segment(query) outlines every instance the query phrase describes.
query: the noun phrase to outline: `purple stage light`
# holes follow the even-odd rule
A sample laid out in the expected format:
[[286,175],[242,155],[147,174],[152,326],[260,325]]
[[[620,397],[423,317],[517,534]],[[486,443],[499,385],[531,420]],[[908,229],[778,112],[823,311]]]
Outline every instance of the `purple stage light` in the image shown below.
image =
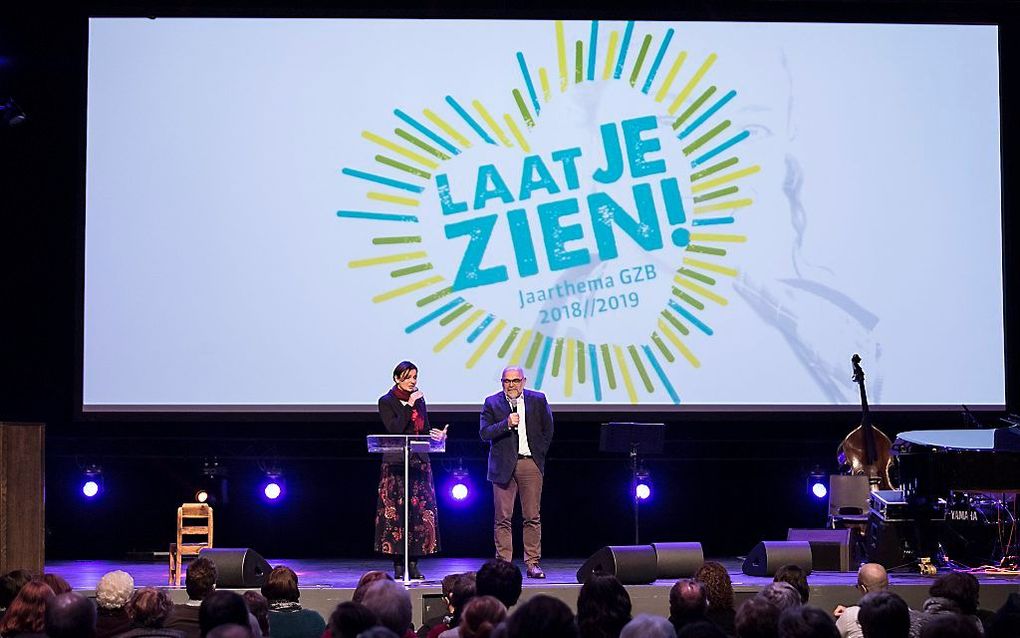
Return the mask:
[[275,501],[281,497],[283,492],[282,487],[276,480],[271,480],[265,484],[263,491],[266,498],[272,501]]
[[452,497],[458,501],[462,501],[468,497],[469,491],[468,486],[462,482],[458,482],[452,487],[451,492]]
[[649,484],[641,482],[636,485],[635,490],[635,498],[639,500],[646,500],[650,498],[651,494],[651,488]]
[[827,494],[827,487],[821,482],[815,482],[811,487],[811,491],[814,496],[819,499],[825,498]]
[[85,497],[89,498],[93,498],[98,495],[100,490],[98,482],[94,480],[88,480],[83,483],[82,488],[82,492]]

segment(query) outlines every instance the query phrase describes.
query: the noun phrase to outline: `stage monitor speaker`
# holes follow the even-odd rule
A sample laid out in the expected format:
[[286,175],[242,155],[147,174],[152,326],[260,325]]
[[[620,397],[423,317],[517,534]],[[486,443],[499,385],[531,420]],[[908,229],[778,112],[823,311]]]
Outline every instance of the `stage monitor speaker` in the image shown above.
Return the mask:
[[752,576],[773,576],[782,567],[788,565],[796,565],[809,574],[812,570],[812,555],[810,543],[806,541],[762,541],[750,551],[742,566],[743,573]]
[[656,574],[658,579],[669,579],[674,580],[682,578],[692,578],[704,563],[704,556],[701,544],[697,542],[674,542],[672,543],[653,543],[652,547],[655,552],[657,568]]
[[813,568],[817,571],[827,571],[846,572],[850,571],[850,529],[796,529],[790,528],[788,532],[787,541],[809,541],[811,550]]
[[262,556],[250,548],[205,548],[199,551],[199,556],[212,560],[217,568],[217,577],[216,586],[222,588],[253,588],[262,586],[272,568]]
[[657,572],[656,552],[650,544],[640,546],[607,546],[594,553],[581,567],[577,573],[577,581],[582,584],[593,574],[615,575],[622,584],[650,584],[656,580]]

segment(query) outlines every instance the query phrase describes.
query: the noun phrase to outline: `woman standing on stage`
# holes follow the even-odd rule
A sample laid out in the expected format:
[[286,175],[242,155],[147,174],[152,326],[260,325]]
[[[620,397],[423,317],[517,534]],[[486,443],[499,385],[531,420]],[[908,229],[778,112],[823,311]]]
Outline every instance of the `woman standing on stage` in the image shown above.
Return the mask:
[[[417,453],[410,456],[409,479],[410,484],[409,529],[409,578],[424,579],[416,561],[420,557],[439,552],[439,542],[436,499],[428,453]],[[404,520],[404,480],[403,453],[383,454],[376,519],[376,551],[393,557],[396,578],[402,580],[404,567]],[[387,432],[391,434],[429,434],[434,441],[444,441],[447,435],[445,426],[442,430],[430,428],[423,392],[417,387],[418,369],[410,361],[401,361],[393,371],[394,386],[378,402],[379,415]]]

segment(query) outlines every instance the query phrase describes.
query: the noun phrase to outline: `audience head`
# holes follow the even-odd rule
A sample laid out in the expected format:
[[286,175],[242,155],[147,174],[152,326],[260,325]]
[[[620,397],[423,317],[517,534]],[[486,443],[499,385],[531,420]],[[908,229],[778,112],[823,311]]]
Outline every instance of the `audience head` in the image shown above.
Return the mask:
[[202,600],[214,590],[218,574],[216,566],[212,560],[200,556],[192,561],[187,568],[185,580],[185,587],[190,600]]
[[640,614],[632,619],[623,629],[620,633],[620,638],[676,638],[677,634],[672,624],[666,619],[660,616],[655,616],[647,614]]
[[689,623],[703,618],[708,606],[708,601],[705,588],[700,582],[689,579],[681,579],[674,584],[669,593],[669,608],[670,618],[676,625]]
[[495,627],[506,618],[508,612],[504,604],[494,597],[490,596],[473,597],[464,607],[459,628],[459,638],[488,638]]
[[487,595],[495,597],[503,603],[508,609],[516,604],[522,592],[522,575],[520,569],[511,563],[500,559],[492,559],[483,564],[476,574],[476,595],[480,596]]
[[987,638],[1014,638],[1020,635],[1020,593],[1012,593],[1004,604],[995,614],[987,626],[986,634]]
[[452,614],[451,627],[459,625],[462,612],[466,603],[476,595],[476,577],[475,572],[454,573],[443,578],[442,588]]
[[264,637],[269,635],[269,630],[268,601],[261,593],[253,590],[244,591],[243,597],[250,613],[254,616],[258,624],[261,633]]
[[377,626],[370,628],[359,634],[357,638],[401,638],[404,634],[398,634],[383,626]]
[[734,609],[734,593],[731,579],[725,567],[720,563],[713,561],[708,561],[695,573],[695,579],[704,585],[709,604],[712,609]]
[[41,579],[31,580],[21,587],[19,592],[9,606],[0,623],[0,634],[7,635],[22,633],[43,633],[45,625],[45,616],[47,604],[55,597],[51,588]]
[[906,602],[897,594],[887,591],[877,591],[866,595],[861,599],[858,620],[865,638],[908,638],[910,630],[910,613]]
[[588,578],[581,588],[577,600],[577,622],[580,634],[584,638],[617,637],[622,629],[631,619],[632,604],[629,594],[617,578],[611,575],[594,574]]
[[277,566],[272,569],[261,589],[261,592],[266,599],[271,602],[279,601],[296,602],[299,600],[298,578],[295,572],[291,568],[284,566]]
[[944,598],[956,603],[962,614],[972,615],[977,611],[979,600],[979,582],[972,574],[960,572],[952,572],[938,577],[929,589],[930,596]]
[[786,609],[780,615],[778,625],[778,634],[780,638],[840,638],[840,634],[831,616],[826,612],[814,607],[804,606],[798,606]]
[[807,572],[797,565],[789,565],[781,566],[774,576],[774,582],[785,582],[791,584],[798,593],[802,604],[808,603],[810,592],[807,577]]
[[579,634],[574,619],[574,614],[566,604],[559,600],[550,596],[540,594],[531,598],[517,608],[509,617],[506,622],[506,638],[529,638],[541,636],[543,638],[577,638]]
[[207,638],[251,638],[252,634],[249,624],[242,625],[231,623],[227,623],[213,628],[206,634]]
[[72,591],[72,588],[68,582],[62,577],[56,574],[49,573],[45,573],[42,578],[51,588],[54,592],[55,596]]
[[332,638],[356,638],[366,630],[377,625],[378,620],[375,614],[361,603],[349,602],[344,602],[337,605],[329,620],[328,627]]
[[707,621],[698,621],[684,626],[677,634],[678,638],[727,638],[726,634],[714,623]]
[[764,588],[757,596],[763,598],[775,606],[781,611],[785,610],[792,607],[796,607],[802,604],[800,594],[792,585],[786,582],[773,582]]
[[982,634],[978,625],[973,618],[953,613],[948,614],[941,614],[934,616],[924,624],[920,634],[920,638],[981,638]]
[[91,638],[95,637],[97,612],[93,602],[80,594],[73,592],[66,592],[54,597],[47,605],[45,616],[45,628],[48,638]]
[[889,583],[887,572],[883,566],[877,563],[866,563],[858,570],[857,585],[858,589],[865,594],[881,591],[888,589]]
[[32,574],[26,570],[13,570],[0,577],[0,608],[5,609],[11,604],[23,586],[27,583],[32,580]]
[[379,624],[402,636],[411,625],[412,617],[412,606],[409,594],[403,585],[391,580],[381,579],[371,584],[365,593],[361,603],[377,616]]
[[102,576],[96,587],[96,602],[99,607],[105,609],[119,609],[124,607],[131,598],[135,589],[133,577],[125,571],[117,570],[108,572]]
[[364,573],[360,579],[352,596],[352,602],[361,603],[367,589],[374,583],[379,580],[393,580],[393,577],[387,572],[375,570]]
[[173,607],[172,600],[167,592],[151,587],[143,587],[136,591],[125,607],[128,616],[135,627],[156,628],[162,628]]
[[[778,634],[778,622],[780,614],[779,607],[763,596],[759,595],[744,602],[737,610],[735,618],[735,627],[738,638],[776,638]],[[795,593],[790,586],[791,592]]]
[[225,624],[236,624],[246,628],[249,624],[247,604],[242,596],[234,592],[223,590],[218,590],[210,593],[203,598],[199,611],[199,617],[200,635],[205,638],[212,629]]

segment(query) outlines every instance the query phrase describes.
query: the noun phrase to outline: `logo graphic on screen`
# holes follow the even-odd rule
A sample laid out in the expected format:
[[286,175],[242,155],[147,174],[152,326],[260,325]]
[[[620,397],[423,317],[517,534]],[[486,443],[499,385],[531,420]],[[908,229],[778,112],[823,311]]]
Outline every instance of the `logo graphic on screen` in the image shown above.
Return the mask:
[[[345,223],[372,225],[372,248],[347,266],[379,277],[379,292],[370,301],[396,305],[408,319],[404,335],[434,340],[433,352],[463,357],[467,368],[521,365],[533,386],[559,398],[589,396],[593,401],[614,403],[681,402],[679,379],[702,365],[698,354],[719,338],[713,325],[727,305],[729,279],[738,274],[729,254],[746,241],[739,222],[752,202],[743,183],[760,169],[739,155],[748,130],[734,130],[726,116],[738,92],[712,83],[717,53],[692,53],[674,44],[675,29],[653,24],[643,37],[633,21],[621,31],[590,24],[556,22],[549,65],[535,66],[542,54],[516,50],[504,69],[488,69],[487,83],[505,71],[508,94],[488,96],[489,106],[478,99],[446,95],[444,103],[415,114],[396,108],[393,136],[363,130],[362,137],[379,147],[372,168],[345,166],[341,173],[364,184],[369,205],[337,211]],[[567,30],[577,30],[584,38],[568,42]]]

